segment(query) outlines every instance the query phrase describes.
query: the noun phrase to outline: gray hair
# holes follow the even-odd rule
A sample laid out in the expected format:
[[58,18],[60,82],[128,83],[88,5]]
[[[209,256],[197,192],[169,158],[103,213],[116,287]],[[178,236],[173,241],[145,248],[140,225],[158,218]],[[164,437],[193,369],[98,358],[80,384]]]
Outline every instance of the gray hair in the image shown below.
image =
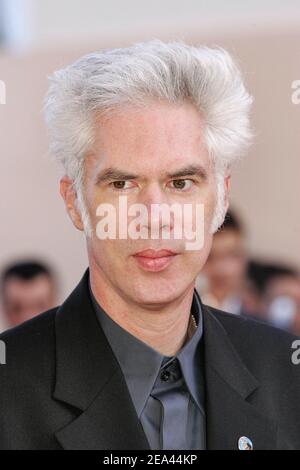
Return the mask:
[[85,222],[88,225],[88,216],[81,193],[83,179],[84,157],[93,144],[94,136],[95,114],[111,112],[125,105],[144,106],[150,99],[163,100],[173,103],[180,103],[189,100],[197,107],[204,121],[204,136],[207,149],[216,169],[217,191],[217,201],[211,231],[215,232],[224,220],[224,173],[230,169],[233,162],[242,156],[250,143],[252,135],[249,124],[249,115],[252,99],[246,90],[242,80],[240,71],[228,52],[220,48],[196,47],[177,42],[165,43],[159,40],[153,40],[143,43],[139,43],[127,48],[108,50],[86,55],[64,69],[56,71],[50,79],[51,83],[45,102],[45,112],[51,140],[51,150],[54,157],[62,164],[67,175],[72,179],[79,194],[79,202]]

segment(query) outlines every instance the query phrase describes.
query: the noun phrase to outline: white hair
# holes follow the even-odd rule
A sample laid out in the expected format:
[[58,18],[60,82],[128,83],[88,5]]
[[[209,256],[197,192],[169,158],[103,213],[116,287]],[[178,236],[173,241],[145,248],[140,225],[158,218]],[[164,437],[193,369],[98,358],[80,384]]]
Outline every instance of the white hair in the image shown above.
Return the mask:
[[177,42],[165,43],[159,40],[152,40],[144,43],[139,43],[127,48],[108,50],[85,55],[73,64],[53,74],[45,103],[45,112],[51,140],[51,150],[55,158],[61,162],[67,175],[71,178],[80,197],[78,201],[87,231],[90,235],[89,218],[81,192],[84,172],[83,167],[85,155],[91,149],[94,139],[95,113],[108,113],[125,105],[145,106],[149,99],[164,100],[173,103],[182,103],[187,100],[192,101],[199,111],[203,119],[205,143],[210,156],[214,163],[216,173],[217,199],[211,232],[215,232],[223,222],[225,216],[224,199],[224,173],[230,169],[233,162],[243,155],[248,147],[252,136],[249,124],[249,115],[252,99],[246,90],[239,69],[227,51],[220,48],[196,47]]

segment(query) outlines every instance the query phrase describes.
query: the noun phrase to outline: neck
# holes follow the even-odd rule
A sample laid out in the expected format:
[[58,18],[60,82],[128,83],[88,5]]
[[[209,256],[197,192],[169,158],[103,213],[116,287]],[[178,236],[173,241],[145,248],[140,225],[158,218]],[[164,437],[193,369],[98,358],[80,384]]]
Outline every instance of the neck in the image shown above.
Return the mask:
[[134,302],[123,296],[113,288],[107,279],[105,279],[99,269],[94,269],[90,267],[90,282],[92,291],[97,301],[109,316],[121,327],[163,355],[171,356],[176,355],[178,351],[182,348],[190,333],[190,316],[194,285],[191,285],[181,296],[166,304],[161,304],[156,308]]

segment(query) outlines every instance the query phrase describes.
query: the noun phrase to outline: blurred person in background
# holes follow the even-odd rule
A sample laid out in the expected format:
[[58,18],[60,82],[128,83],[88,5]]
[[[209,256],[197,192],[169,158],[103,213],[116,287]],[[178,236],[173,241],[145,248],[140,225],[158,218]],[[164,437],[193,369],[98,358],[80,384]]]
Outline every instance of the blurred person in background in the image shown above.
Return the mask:
[[247,313],[249,315],[258,320],[267,321],[264,314],[262,303],[262,297],[264,289],[268,279],[271,274],[271,265],[254,259],[249,259],[247,267],[247,274],[246,287],[244,291],[243,299],[243,303],[244,309]]
[[1,276],[1,292],[2,308],[4,316],[4,322],[8,328],[16,326],[23,322],[32,318],[40,313],[53,307],[56,305],[56,284],[54,275],[50,268],[44,263],[32,260],[28,260],[11,264],[5,268]]
[[197,280],[197,287],[204,302],[209,305],[222,310],[235,314],[243,314],[243,296],[246,284],[247,264],[247,253],[244,228],[234,211],[229,210],[225,217],[224,223],[214,235],[211,249],[208,258],[199,278]]
[[267,262],[255,259],[249,260],[247,271],[247,283],[243,299],[244,311],[250,316],[258,320],[286,330],[298,336],[300,332],[299,328],[300,306],[300,281],[299,272],[294,268],[290,266],[277,263]]
[[274,266],[273,271],[265,284],[262,294],[262,314],[265,319],[275,326],[286,330],[298,336],[300,335],[300,277],[298,272],[292,268],[281,266]]

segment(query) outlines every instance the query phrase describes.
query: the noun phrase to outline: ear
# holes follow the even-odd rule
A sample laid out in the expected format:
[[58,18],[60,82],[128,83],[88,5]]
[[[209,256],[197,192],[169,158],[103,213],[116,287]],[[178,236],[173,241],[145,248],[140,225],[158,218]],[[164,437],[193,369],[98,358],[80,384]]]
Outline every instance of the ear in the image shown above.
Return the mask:
[[229,173],[227,173],[224,179],[225,187],[224,203],[225,209],[226,207],[226,213],[229,207],[229,197],[231,186],[231,174]]
[[60,193],[63,198],[65,203],[66,209],[75,227],[80,231],[84,231],[84,227],[82,221],[80,212],[77,206],[78,202],[77,193],[73,185],[73,181],[66,175],[61,178],[60,183]]

